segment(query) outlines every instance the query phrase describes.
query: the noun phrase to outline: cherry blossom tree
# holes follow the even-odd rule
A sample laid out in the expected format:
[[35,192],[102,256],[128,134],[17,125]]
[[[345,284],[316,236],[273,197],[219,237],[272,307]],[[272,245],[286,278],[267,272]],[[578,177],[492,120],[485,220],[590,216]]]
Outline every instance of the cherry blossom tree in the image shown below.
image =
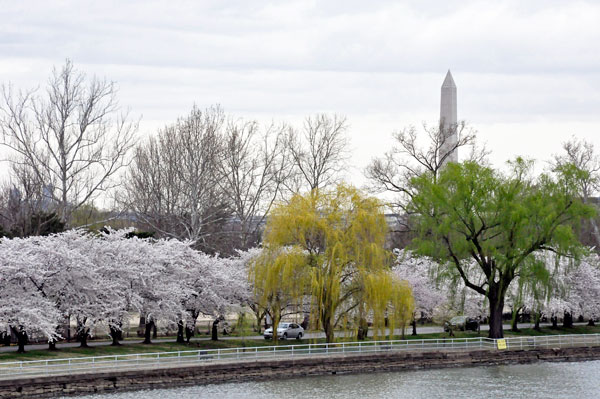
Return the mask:
[[[181,241],[173,239],[141,239],[130,235],[130,230],[111,231],[103,237],[111,249],[110,255],[129,270],[120,279],[120,283],[126,293],[118,311],[108,319],[117,321],[111,325],[113,330],[118,330],[126,312],[136,310],[146,319],[144,342],[151,343],[150,334],[159,319],[171,324],[176,324],[178,328],[177,342],[184,342],[184,332],[187,328],[189,340],[199,314],[219,316],[238,304],[246,303],[248,292],[246,274],[242,275],[240,269],[236,266],[240,261],[237,257],[229,258],[208,255],[194,250],[192,241]],[[127,285],[132,289],[126,290]]]
[[[106,312],[115,307],[119,292],[115,283],[116,277],[106,278],[98,273],[99,269],[94,261],[100,247],[93,236],[80,230],[73,230],[45,237],[31,237],[10,242],[6,240],[1,247],[3,255],[11,245],[22,245],[22,250],[18,255],[25,266],[32,293],[40,295],[53,304],[54,310],[60,314],[55,325],[56,330],[60,323],[66,323],[68,328],[70,318],[74,317],[77,323],[77,336],[81,343],[85,347],[94,325],[105,318]],[[54,348],[55,338],[61,335],[57,332],[49,338],[50,349]]]
[[[456,315],[463,314],[481,320],[487,315],[488,309],[486,300],[468,290],[462,279],[458,276],[449,275],[442,279],[437,280],[432,277],[444,266],[427,257],[418,256],[406,249],[402,250],[395,249],[396,260],[393,270],[396,275],[410,283],[415,301],[415,311],[412,322],[413,330],[412,334],[416,336],[416,320],[419,314],[423,317],[443,322]],[[465,265],[465,270],[469,271],[470,279],[477,281],[483,277],[477,275],[477,269],[471,265]]]
[[129,312],[136,311],[142,308],[142,300],[136,287],[139,276],[145,272],[145,265],[147,261],[138,255],[139,242],[128,239],[132,229],[115,230],[105,229],[95,243],[97,247],[94,257],[94,262],[97,272],[103,279],[111,281],[114,289],[118,293],[111,307],[104,310],[103,319],[108,325],[110,334],[114,345],[119,345],[118,339],[122,336],[122,331],[129,326]]
[[408,281],[411,286],[415,304],[415,309],[413,314],[412,323],[413,330],[411,335],[416,335],[416,322],[419,312],[421,318],[432,318],[435,308],[447,301],[447,297],[438,287],[436,283],[431,276],[431,271],[435,266],[434,261],[429,258],[423,257],[415,257],[409,250],[394,250],[396,257],[396,261],[393,270],[398,278]]
[[571,275],[571,279],[572,283],[569,297],[571,303],[577,304],[577,309],[581,315],[588,318],[590,325],[594,325],[594,321],[600,317],[600,260],[597,254],[592,254],[583,260],[577,269]]
[[[46,245],[49,249],[57,252],[56,257],[57,264],[60,269],[56,275],[61,277],[56,282],[53,295],[56,299],[57,307],[67,319],[74,318],[76,322],[76,335],[83,347],[87,347],[87,340],[92,334],[94,326],[98,323],[107,320],[107,315],[119,306],[120,296],[119,274],[114,271],[116,264],[108,265],[103,264],[104,260],[97,256],[106,250],[97,236],[80,230],[71,230],[44,239]],[[107,267],[112,269],[112,274],[102,273]]]
[[[535,323],[535,329],[539,330],[540,319],[545,315],[550,317],[554,328],[558,327],[558,319],[563,318],[564,325],[568,327],[572,325],[572,321],[575,316],[587,317],[591,325],[600,315],[600,261],[597,254],[590,250],[588,255],[577,261],[567,258],[558,258],[553,252],[545,251],[537,255],[537,260],[545,265],[544,269],[551,270],[546,276],[538,276],[548,281],[544,284],[532,284],[530,279],[525,276],[516,280],[517,284],[512,285],[508,297],[507,305],[515,310],[531,313],[534,317]],[[516,315],[513,315],[513,330],[516,327],[514,321]]]
[[183,334],[185,329],[188,342],[191,337],[195,328],[197,319],[201,314],[213,316],[215,328],[223,318],[225,313],[247,302],[247,275],[238,275],[239,257],[223,258],[194,251],[193,257],[188,263],[188,270],[185,283],[187,291],[183,301],[186,312],[185,317],[178,321],[178,331],[177,342],[184,342]]
[[86,346],[95,326],[101,323],[108,325],[113,344],[117,344],[122,331],[127,325],[131,311],[146,319],[145,343],[151,343],[150,335],[158,321],[167,326],[178,325],[178,341],[183,342],[184,326],[192,329],[199,314],[219,316],[230,310],[238,310],[250,303],[252,291],[248,281],[248,261],[261,251],[257,249],[241,252],[230,258],[222,258],[201,253],[193,249],[193,242],[170,239],[142,239],[134,235],[132,229],[116,230],[106,229],[100,233],[92,233],[81,230],[72,230],[54,235],[12,239],[4,238],[0,240],[0,299],[4,305],[0,310],[0,331],[12,330],[18,336],[20,350],[23,350],[29,336],[46,336],[52,348],[61,335],[58,327],[75,319],[77,326],[77,334],[82,346]]
[[54,301],[36,287],[33,278],[45,272],[41,267],[43,263],[39,252],[31,251],[30,239],[9,239],[3,238],[0,242],[0,301],[0,324],[11,330],[18,338],[18,352],[23,352],[29,336],[37,334],[44,336],[49,340],[53,340],[59,337],[56,330],[56,326],[60,318],[60,312],[56,309]]
[[[591,253],[579,262],[575,263],[567,259],[561,259],[556,265],[556,270],[553,276],[554,284],[555,288],[545,307],[546,312],[554,317],[553,324],[556,325],[556,320],[559,316],[563,316],[563,323],[565,327],[571,326],[574,316],[587,317],[591,325],[600,315],[600,260],[597,254]],[[552,259],[552,253],[548,256]]]
[[250,267],[252,260],[260,256],[262,252],[262,248],[253,248],[243,251],[238,251],[235,257],[230,258],[228,272],[229,272],[228,279],[231,283],[230,289],[232,294],[231,299],[236,303],[240,305],[244,305],[250,308],[256,319],[255,331],[260,333],[262,320],[269,314],[269,310],[260,300],[256,292],[254,285],[248,278]]
[[138,257],[142,271],[132,283],[133,287],[140,299],[138,311],[145,319],[144,343],[151,344],[151,333],[159,319],[174,324],[183,319],[185,314],[184,300],[188,295],[189,291],[185,284],[191,271],[189,264],[193,262],[194,251],[190,248],[191,242],[163,239],[152,242],[148,239],[133,237],[129,239],[135,249],[136,253],[131,253],[132,258]]

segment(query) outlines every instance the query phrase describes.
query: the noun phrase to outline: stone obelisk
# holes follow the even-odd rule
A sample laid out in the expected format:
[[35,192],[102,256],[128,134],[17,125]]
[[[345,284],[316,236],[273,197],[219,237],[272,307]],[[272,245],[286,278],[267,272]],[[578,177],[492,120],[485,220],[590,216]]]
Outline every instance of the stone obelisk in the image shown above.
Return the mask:
[[448,71],[441,88],[440,126],[442,133],[446,138],[440,149],[439,157],[444,157],[445,154],[449,154],[444,161],[444,163],[451,162],[458,162],[458,152],[455,148],[457,141],[458,143],[457,124],[457,89],[450,70]]

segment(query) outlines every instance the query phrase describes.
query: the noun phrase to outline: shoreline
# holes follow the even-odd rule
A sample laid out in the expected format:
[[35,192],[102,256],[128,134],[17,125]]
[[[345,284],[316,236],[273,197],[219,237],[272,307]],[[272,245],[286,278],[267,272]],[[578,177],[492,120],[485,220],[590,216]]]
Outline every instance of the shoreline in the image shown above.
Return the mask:
[[49,397],[167,388],[180,386],[199,385],[292,378],[337,374],[351,374],[428,369],[534,363],[543,361],[558,362],[600,360],[600,346],[560,348],[551,349],[444,351],[407,352],[401,351],[367,354],[350,354],[322,357],[301,357],[290,359],[274,359],[251,361],[236,363],[220,363],[122,371],[74,374],[58,376],[29,377],[0,381],[0,399],[16,398]]

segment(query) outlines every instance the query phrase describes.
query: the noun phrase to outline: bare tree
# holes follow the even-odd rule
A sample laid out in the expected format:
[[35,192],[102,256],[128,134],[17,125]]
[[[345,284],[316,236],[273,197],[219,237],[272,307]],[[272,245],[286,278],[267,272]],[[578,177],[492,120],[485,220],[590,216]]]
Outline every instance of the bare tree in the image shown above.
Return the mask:
[[347,136],[348,125],[345,117],[335,115],[318,114],[306,118],[301,132],[290,128],[287,139],[287,144],[296,174],[288,179],[287,186],[293,192],[297,192],[303,189],[313,190],[337,183],[340,179],[341,173],[345,170],[348,157],[349,140]]
[[127,154],[133,146],[138,123],[129,121],[127,113],[120,113],[116,97],[115,83],[95,78],[87,79],[85,75],[74,68],[72,62],[68,60],[60,70],[54,69],[44,94],[38,95],[37,90],[16,92],[11,85],[2,86],[2,97],[0,107],[0,143],[15,152],[19,163],[31,170],[37,180],[43,182],[52,198],[57,204],[57,211],[62,221],[69,224],[71,212],[115,186],[114,175],[127,164]]
[[285,144],[285,134],[288,128],[284,125],[270,125],[261,134],[258,122],[229,121],[224,136],[220,167],[220,186],[230,205],[235,220],[230,225],[231,233],[234,237],[233,246],[239,249],[246,249],[257,244],[260,239],[260,231],[264,225],[265,219],[274,201],[280,196],[284,182],[290,177],[291,170]]
[[563,154],[556,154],[550,164],[554,167],[558,167],[568,163],[572,164],[585,173],[579,181],[580,187],[579,187],[582,198],[587,203],[590,198],[597,192],[600,187],[600,157],[596,152],[592,143],[582,139],[578,139],[573,136],[569,141],[562,143]]
[[[468,127],[463,121],[452,127],[452,133],[456,133],[458,137],[457,141],[450,140],[447,131],[440,124],[434,128],[423,125],[425,140],[419,140],[419,132],[412,126],[392,134],[396,145],[381,158],[375,158],[366,169],[365,174],[370,181],[369,187],[371,191],[379,193],[390,193],[395,196],[390,205],[395,208],[404,210],[404,206],[412,195],[409,183],[411,178],[418,176],[424,173],[431,173],[436,179],[451,153],[461,148],[470,147],[468,159],[483,163],[489,153],[484,147],[479,147],[476,142],[476,132]],[[452,145],[448,145],[449,140]]]
[[[596,151],[593,144],[583,139],[579,139],[573,136],[570,140],[562,143],[563,153],[554,155],[553,159],[550,163],[551,167],[555,169],[568,164],[572,164],[583,172],[578,180],[580,194],[584,203],[589,204],[593,196],[597,193],[600,188],[600,157]],[[596,246],[600,245],[600,229],[598,225],[597,220],[592,218],[589,226],[594,239],[590,244]]]
[[220,188],[219,162],[222,155],[222,132],[225,120],[224,112],[218,106],[203,111],[194,107],[188,116],[179,119],[176,123],[161,130],[156,137],[152,137],[136,147],[132,163],[126,178],[124,199],[128,208],[133,211],[139,222],[163,236],[194,240],[205,251],[214,252],[219,250],[218,241],[222,232],[222,226],[227,220],[229,213],[229,204],[226,197]]
[[[364,172],[369,181],[368,188],[372,192],[382,194],[388,194],[388,206],[395,212],[387,218],[390,226],[390,247],[403,247],[412,239],[410,223],[411,216],[406,207],[413,195],[409,184],[411,179],[424,173],[431,173],[436,179],[453,152],[462,149],[469,149],[467,159],[484,164],[489,153],[485,147],[477,144],[476,131],[468,127],[465,122],[460,122],[449,129],[440,124],[434,127],[423,125],[423,133],[419,133],[414,125],[394,133],[395,146],[382,157],[373,159]],[[451,137],[456,132],[457,140]],[[424,136],[421,140],[419,136]]]

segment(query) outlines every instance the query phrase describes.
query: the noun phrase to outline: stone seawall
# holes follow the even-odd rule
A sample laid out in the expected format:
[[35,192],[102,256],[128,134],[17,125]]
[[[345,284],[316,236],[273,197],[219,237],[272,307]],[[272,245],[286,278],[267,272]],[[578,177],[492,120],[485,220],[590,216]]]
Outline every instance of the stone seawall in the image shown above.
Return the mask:
[[157,369],[70,375],[0,380],[0,399],[13,398],[47,397],[116,391],[208,384],[332,374],[380,372],[435,368],[528,363],[543,361],[573,361],[600,360],[600,347],[580,347],[576,348],[497,351],[482,350],[465,352],[397,352],[333,356],[329,357],[300,357],[292,359],[264,360],[253,362],[209,364]]

